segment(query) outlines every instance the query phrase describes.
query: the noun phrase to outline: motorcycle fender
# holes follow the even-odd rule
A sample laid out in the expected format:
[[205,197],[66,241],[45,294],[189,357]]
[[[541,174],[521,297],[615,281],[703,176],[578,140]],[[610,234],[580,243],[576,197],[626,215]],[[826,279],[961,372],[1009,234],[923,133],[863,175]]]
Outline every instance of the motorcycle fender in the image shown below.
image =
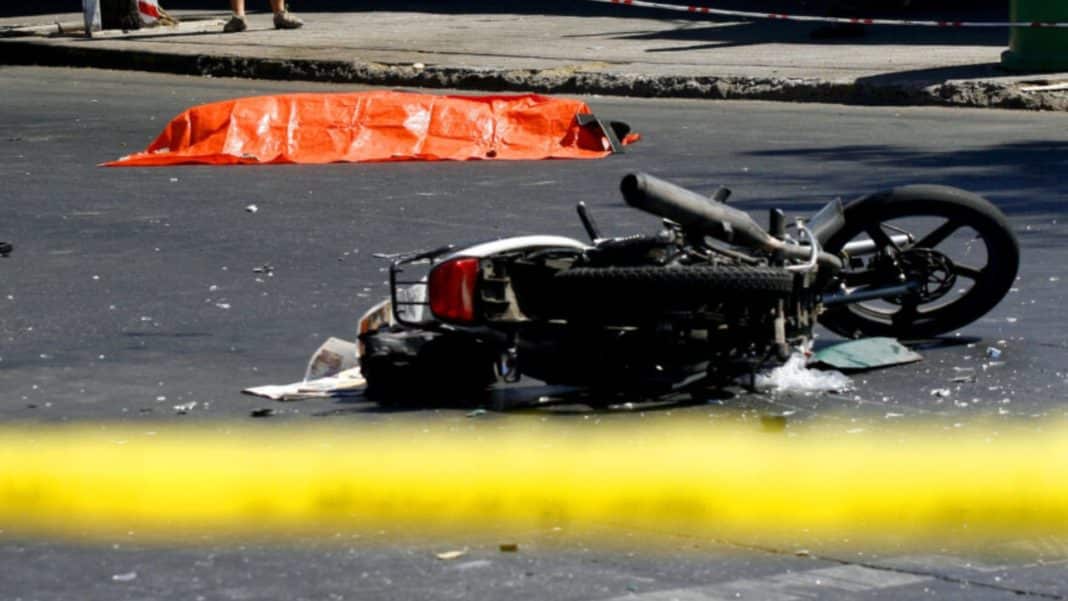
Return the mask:
[[[508,238],[480,244],[458,251],[454,257],[477,258],[482,264],[477,286],[476,296],[491,299],[492,310],[485,308],[479,311],[480,324],[490,328],[498,327],[506,323],[518,323],[527,321],[528,317],[521,311],[511,277],[498,273],[499,266],[490,266],[483,259],[493,260],[495,256],[516,253],[526,257],[532,252],[547,250],[557,252],[563,250],[577,254],[588,250],[589,246],[573,239],[557,236],[534,235]],[[505,267],[504,274],[508,273],[509,269]]]
[[579,241],[567,237],[548,235],[530,235],[506,238],[485,242],[457,250],[443,258],[442,261],[460,257],[471,257],[484,258],[503,253],[526,249],[534,250],[538,249],[558,247],[580,250],[589,250],[590,246]]

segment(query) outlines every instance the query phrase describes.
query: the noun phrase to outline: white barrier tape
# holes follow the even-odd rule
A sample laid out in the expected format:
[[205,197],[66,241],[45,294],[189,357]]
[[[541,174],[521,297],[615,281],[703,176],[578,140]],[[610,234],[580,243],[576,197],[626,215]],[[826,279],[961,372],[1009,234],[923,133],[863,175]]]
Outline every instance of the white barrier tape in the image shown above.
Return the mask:
[[912,26],[954,28],[974,27],[997,28],[1011,27],[1032,28],[1068,28],[1068,22],[1045,22],[1041,21],[1025,22],[996,22],[913,20],[902,20],[863,18],[823,17],[819,16],[796,15],[717,9],[702,6],[669,4],[639,0],[584,0],[589,2],[650,8],[690,13],[758,19],[805,22],[866,25]]

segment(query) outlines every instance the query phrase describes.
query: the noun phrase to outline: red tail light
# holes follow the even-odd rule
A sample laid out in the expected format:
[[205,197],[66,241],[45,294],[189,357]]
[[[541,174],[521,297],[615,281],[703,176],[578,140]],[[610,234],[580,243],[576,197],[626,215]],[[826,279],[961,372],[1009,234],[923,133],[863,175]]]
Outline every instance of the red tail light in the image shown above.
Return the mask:
[[445,262],[433,268],[429,275],[429,295],[431,312],[438,318],[444,321],[466,323],[475,322],[475,289],[480,268],[480,259],[472,257],[460,257]]

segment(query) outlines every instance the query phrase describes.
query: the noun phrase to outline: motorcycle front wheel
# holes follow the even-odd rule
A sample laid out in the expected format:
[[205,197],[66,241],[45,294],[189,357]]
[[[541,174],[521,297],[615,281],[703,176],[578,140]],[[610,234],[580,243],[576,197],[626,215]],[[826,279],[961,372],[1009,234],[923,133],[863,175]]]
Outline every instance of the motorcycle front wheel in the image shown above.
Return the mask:
[[836,283],[847,289],[892,286],[911,281],[914,291],[900,297],[830,306],[819,318],[820,324],[845,337],[889,336],[907,339],[923,339],[950,332],[972,323],[994,308],[1011,289],[1017,274],[1019,258],[1018,243],[1004,215],[989,201],[966,191],[945,186],[917,185],[898,188],[856,200],[845,208],[845,226],[822,244],[827,252],[838,254],[850,245],[860,251],[848,254],[847,264]]

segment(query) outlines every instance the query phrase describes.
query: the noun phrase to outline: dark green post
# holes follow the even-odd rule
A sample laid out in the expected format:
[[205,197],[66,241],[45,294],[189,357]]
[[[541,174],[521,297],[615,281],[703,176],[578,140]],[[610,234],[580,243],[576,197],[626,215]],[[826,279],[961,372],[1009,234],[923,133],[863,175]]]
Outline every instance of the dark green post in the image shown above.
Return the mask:
[[[1045,72],[1068,71],[1068,28],[1055,28],[1036,26],[1014,27],[1011,31],[1009,49],[1002,54],[1002,66],[1008,70],[1022,72]],[[1037,23],[1068,22],[1068,0],[1010,0],[1010,20],[1014,22]]]

